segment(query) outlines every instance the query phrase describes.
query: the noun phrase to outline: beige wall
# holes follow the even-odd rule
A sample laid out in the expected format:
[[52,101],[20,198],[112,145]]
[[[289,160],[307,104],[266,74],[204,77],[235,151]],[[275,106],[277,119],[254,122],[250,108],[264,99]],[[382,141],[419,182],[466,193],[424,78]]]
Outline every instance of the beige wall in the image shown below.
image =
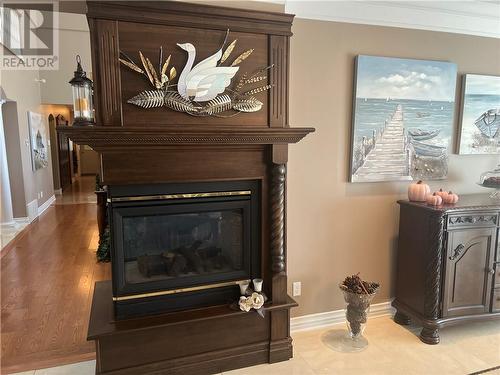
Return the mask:
[[[300,306],[292,312],[296,316],[343,308],[343,302],[337,286],[346,275],[360,272],[364,278],[379,281],[383,286],[375,302],[387,301],[393,296],[395,281],[395,261],[398,226],[398,207],[395,200],[406,197],[406,182],[366,183],[351,184],[347,182],[350,148],[354,56],[361,54],[450,61],[457,63],[459,73],[500,74],[500,40],[445,33],[298,19],[294,21],[291,49],[290,125],[295,126],[315,126],[317,131],[300,143],[291,147],[288,170],[288,267],[290,292],[292,281],[302,281],[302,296],[296,298]],[[431,189],[441,187],[463,193],[486,192],[475,184],[481,172],[493,168],[500,160],[499,156],[465,156],[451,155],[449,162],[449,179],[431,183]],[[457,106],[454,135],[456,140],[458,112]]]
[[91,68],[92,69],[91,61],[90,38],[86,16],[81,14],[59,13],[59,69],[55,70],[40,71],[40,78],[45,79],[45,83],[41,87],[41,102],[45,104],[67,104],[72,105],[72,94],[71,87],[68,82],[73,77],[76,66],[76,55],[80,55],[82,60],[82,66],[90,78],[92,78]]
[[[81,55],[84,68],[91,77],[90,41],[86,17],[84,15],[59,13],[59,69],[52,71],[34,71],[30,70],[10,71],[0,71],[0,85],[5,93],[5,97],[17,102],[18,122],[21,151],[21,157],[19,161],[22,165],[26,205],[35,200],[42,192],[44,197],[38,198],[38,206],[40,206],[54,194],[54,183],[50,159],[48,167],[32,172],[31,161],[28,126],[27,111],[34,111],[42,114],[48,127],[48,115],[50,111],[50,106],[41,106],[42,103],[53,104],[72,104],[72,98],[71,87],[68,82],[71,78],[76,67],[75,54]],[[14,126],[12,123],[5,123],[6,127]],[[36,82],[40,79],[44,78],[45,82]],[[69,111],[67,115],[63,113],[69,120]]]
[[[0,80],[0,85],[4,92],[6,98],[17,103],[19,133],[21,150],[21,160],[24,179],[24,184],[26,205],[36,199],[41,191],[44,196],[38,199],[38,206],[40,206],[54,194],[50,154],[49,152],[49,166],[36,171],[32,171],[30,145],[29,140],[28,115],[28,111],[41,113],[40,100],[40,84],[35,80],[39,79],[38,71],[26,70],[14,70],[10,71],[1,71]],[[16,126],[16,124],[4,120],[4,127]],[[46,123],[48,119],[44,119]]]
[[21,144],[20,130],[18,124],[18,111],[16,102],[8,102],[1,105],[6,151],[7,155],[10,189],[10,193],[13,212],[13,217],[18,218],[27,217],[27,206],[24,181],[25,181],[23,166],[22,160],[23,156],[21,151],[25,148]]

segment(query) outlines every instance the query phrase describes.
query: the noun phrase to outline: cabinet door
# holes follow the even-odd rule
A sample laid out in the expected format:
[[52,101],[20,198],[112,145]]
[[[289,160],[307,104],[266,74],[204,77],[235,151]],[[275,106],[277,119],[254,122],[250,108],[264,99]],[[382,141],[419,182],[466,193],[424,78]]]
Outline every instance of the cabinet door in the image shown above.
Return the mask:
[[445,282],[443,294],[443,316],[459,316],[489,312],[491,303],[494,251],[496,233],[495,228],[487,228],[483,229],[467,229],[452,231],[448,233],[445,269]]

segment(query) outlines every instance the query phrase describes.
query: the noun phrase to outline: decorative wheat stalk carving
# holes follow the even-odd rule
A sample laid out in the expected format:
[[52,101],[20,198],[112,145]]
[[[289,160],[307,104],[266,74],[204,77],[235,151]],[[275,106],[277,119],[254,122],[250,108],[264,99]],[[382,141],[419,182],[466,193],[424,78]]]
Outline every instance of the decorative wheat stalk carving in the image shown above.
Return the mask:
[[232,52],[235,47],[237,40],[236,38],[226,49],[223,54],[220,61],[221,64],[225,62]]
[[269,85],[265,85],[265,86],[260,87],[247,91],[240,95],[245,96],[251,96],[256,94],[267,90],[271,88],[273,86]]
[[146,109],[160,107],[164,105],[164,92],[159,90],[146,90],[135,96],[127,101],[129,103]]
[[263,103],[253,97],[251,97],[247,99],[243,99],[234,101],[234,103],[232,107],[233,109],[242,112],[254,112],[258,111],[262,108],[263,104]]
[[169,108],[179,112],[186,112],[191,114],[198,113],[198,108],[193,103],[181,97],[177,92],[170,91],[165,93],[164,100],[164,105]]
[[240,64],[246,59],[253,53],[254,49],[250,49],[244,52],[235,59],[231,65],[232,66],[236,66]]
[[228,95],[224,94],[218,96],[209,102],[200,110],[199,115],[212,115],[221,113],[227,111],[231,109],[233,104],[231,99]]

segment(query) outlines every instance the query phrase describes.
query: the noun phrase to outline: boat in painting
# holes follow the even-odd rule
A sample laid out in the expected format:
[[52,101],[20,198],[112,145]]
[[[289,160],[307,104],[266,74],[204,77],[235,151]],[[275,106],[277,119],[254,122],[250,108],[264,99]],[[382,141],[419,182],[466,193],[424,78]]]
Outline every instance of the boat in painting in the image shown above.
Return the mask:
[[445,154],[446,154],[447,150],[447,147],[435,145],[424,143],[420,141],[415,140],[411,140],[410,144],[413,148],[414,152],[419,156],[436,157],[440,157]]
[[412,139],[419,141],[422,141],[431,139],[436,137],[440,132],[440,130],[433,130],[427,131],[419,129],[415,129],[417,130],[408,130],[408,134],[410,135]]
[[474,123],[483,135],[489,139],[497,137],[499,135],[500,125],[500,108],[495,109],[491,109],[483,113]]

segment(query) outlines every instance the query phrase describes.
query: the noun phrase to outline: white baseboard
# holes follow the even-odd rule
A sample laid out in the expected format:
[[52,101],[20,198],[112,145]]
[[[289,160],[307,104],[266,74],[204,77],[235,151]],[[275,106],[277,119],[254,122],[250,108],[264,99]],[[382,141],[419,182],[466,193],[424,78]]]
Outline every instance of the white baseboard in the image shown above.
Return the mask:
[[44,211],[48,209],[48,207],[56,201],[56,199],[55,195],[52,195],[49,199],[40,206],[38,208],[38,216],[40,216]]
[[0,223],[0,229],[3,230],[7,230],[13,228],[15,228],[16,224],[17,223],[13,220],[9,222],[6,222]]
[[16,224],[21,226],[26,225],[30,223],[30,218],[28,217],[20,217],[18,218],[14,218],[14,220]]
[[54,191],[55,195],[62,195],[62,188],[58,188],[60,189],[55,189]]
[[[327,312],[312,314],[296,317],[291,319],[291,331],[296,332],[321,328],[345,322],[345,310],[341,309]],[[393,316],[396,310],[391,306],[392,301],[380,303],[371,305],[368,315],[369,318],[384,316]]]
[[38,203],[37,199],[35,199],[27,204],[27,214],[30,223],[34,221],[38,216]]

